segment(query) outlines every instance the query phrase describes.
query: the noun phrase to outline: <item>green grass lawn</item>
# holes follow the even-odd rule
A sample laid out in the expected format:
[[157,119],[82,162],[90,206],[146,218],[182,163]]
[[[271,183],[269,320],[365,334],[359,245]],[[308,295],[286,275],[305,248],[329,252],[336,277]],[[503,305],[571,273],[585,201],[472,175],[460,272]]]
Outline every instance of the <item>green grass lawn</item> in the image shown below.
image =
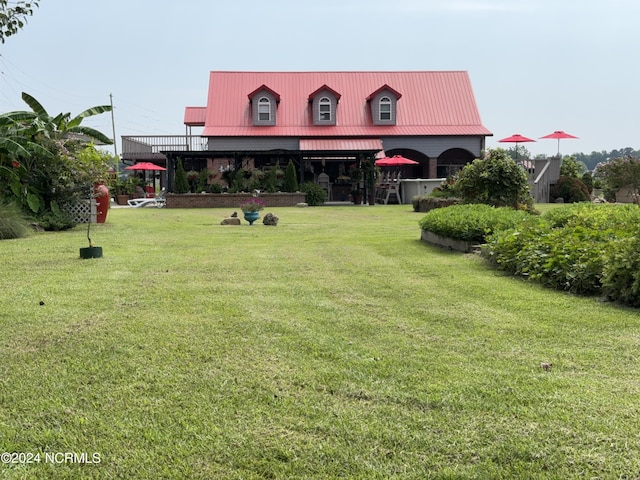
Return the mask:
[[[106,224],[92,227],[92,240],[104,249],[103,259],[79,260],[79,248],[87,246],[86,228],[0,242],[2,288],[0,292],[0,451],[41,454],[41,463],[0,465],[0,478],[326,479],[451,478],[505,479],[640,478],[640,312],[545,289],[491,270],[480,257],[444,251],[420,242],[419,214],[409,206],[266,208],[281,217],[278,227],[218,225],[228,210],[112,209]],[[51,462],[44,455],[59,452],[98,454],[99,463]],[[552,371],[543,371],[540,362],[553,362]]]

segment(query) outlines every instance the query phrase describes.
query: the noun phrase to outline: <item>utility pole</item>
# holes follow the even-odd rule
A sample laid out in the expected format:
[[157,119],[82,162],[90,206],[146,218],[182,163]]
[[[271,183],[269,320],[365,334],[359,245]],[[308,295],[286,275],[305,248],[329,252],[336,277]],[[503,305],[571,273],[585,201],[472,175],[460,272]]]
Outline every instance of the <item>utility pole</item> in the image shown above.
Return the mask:
[[119,167],[120,161],[118,157],[117,144],[115,125],[114,111],[113,102],[113,96],[110,92],[109,97],[110,95],[111,114],[112,124],[113,138],[114,152],[116,160],[116,173],[119,177]]

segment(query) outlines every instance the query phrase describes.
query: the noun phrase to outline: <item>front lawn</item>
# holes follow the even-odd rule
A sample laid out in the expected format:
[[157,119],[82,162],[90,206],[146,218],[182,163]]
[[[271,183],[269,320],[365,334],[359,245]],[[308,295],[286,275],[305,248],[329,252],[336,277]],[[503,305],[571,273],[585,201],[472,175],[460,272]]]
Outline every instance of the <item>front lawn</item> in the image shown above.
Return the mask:
[[[0,294],[0,448],[7,452],[40,453],[40,463],[0,465],[1,479],[145,478],[206,479],[455,478],[637,478],[640,474],[640,387],[638,381],[639,311],[559,292],[498,273],[478,256],[447,252],[421,243],[418,222],[424,216],[407,205],[369,207],[265,208],[281,217],[278,227],[218,225],[228,210],[112,209],[107,224],[92,227],[92,240],[104,249],[104,259],[79,260],[79,248],[87,246],[86,228],[0,241],[2,290]],[[46,462],[45,453],[73,452],[72,461]],[[77,463],[96,454],[100,463]],[[554,363],[550,371],[541,369],[541,361]]]

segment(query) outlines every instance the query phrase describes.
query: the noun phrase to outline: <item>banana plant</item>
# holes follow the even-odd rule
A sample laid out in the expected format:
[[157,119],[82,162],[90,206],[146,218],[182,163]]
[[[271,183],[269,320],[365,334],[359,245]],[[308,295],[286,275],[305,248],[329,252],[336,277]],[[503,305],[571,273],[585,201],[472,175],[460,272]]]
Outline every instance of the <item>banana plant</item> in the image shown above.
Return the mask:
[[48,165],[60,153],[52,153],[70,141],[79,140],[84,144],[96,143],[111,144],[111,140],[99,131],[80,125],[85,118],[111,111],[111,106],[99,106],[88,109],[73,118],[70,113],[63,113],[52,117],[35,98],[23,91],[22,98],[33,111],[15,111],[0,115],[0,183],[10,188],[6,189],[0,188],[0,197],[12,193],[26,209],[37,214],[49,208],[52,187],[57,183],[51,179],[56,175],[49,171]]
[[32,112],[13,112],[9,114],[15,121],[29,122],[31,128],[34,133],[41,133],[50,138],[55,139],[72,139],[76,135],[82,135],[103,144],[109,145],[113,143],[112,140],[96,129],[80,125],[85,118],[111,111],[112,107],[109,105],[98,106],[92,107],[82,112],[74,117],[69,113],[60,113],[53,118],[45,109],[34,97],[22,91],[22,98],[32,110]]

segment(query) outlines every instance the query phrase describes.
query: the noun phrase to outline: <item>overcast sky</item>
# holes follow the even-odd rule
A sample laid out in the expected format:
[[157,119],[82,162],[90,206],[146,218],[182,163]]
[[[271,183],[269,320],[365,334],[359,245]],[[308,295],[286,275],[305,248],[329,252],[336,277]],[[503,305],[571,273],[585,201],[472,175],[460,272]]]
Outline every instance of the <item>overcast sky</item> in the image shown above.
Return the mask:
[[[639,125],[640,99],[640,1],[632,0],[326,0],[313,2],[298,0],[43,0],[23,30],[0,46],[0,112],[29,109],[19,96],[24,90],[39,100],[51,115],[67,111],[75,115],[89,107],[109,103],[113,94],[116,135],[143,135],[184,134],[184,106],[206,106],[209,70],[279,71],[462,70],[469,72],[483,124],[495,135],[487,140],[487,146],[509,146],[496,141],[515,133],[536,139],[555,130],[563,130],[581,138],[560,142],[561,154],[640,147]],[[531,153],[556,154],[557,144],[554,139],[525,144]],[[111,116],[106,114],[87,123],[112,136]]]

